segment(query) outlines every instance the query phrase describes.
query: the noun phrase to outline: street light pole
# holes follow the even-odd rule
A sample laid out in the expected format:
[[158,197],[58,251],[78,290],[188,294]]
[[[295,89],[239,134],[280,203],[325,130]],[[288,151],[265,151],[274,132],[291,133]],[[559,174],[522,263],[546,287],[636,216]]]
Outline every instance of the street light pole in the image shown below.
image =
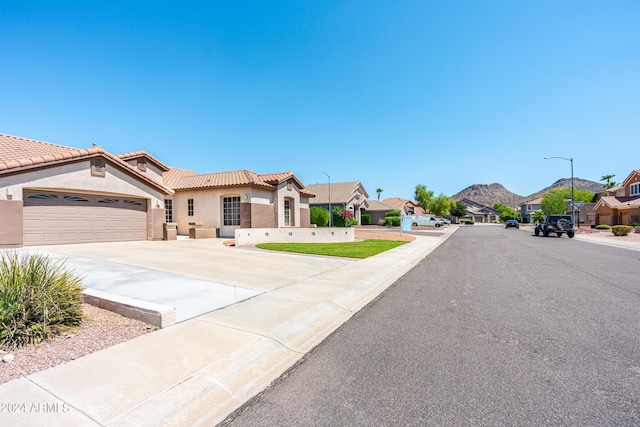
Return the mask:
[[328,173],[324,172],[321,173],[325,174],[328,178],[328,195],[329,215],[329,226],[331,229],[332,225],[332,220],[331,201],[331,185],[330,176]]
[[[553,156],[547,156],[543,158],[546,159],[551,159],[555,158],[570,161],[571,165],[571,206],[572,222],[575,227],[575,210],[574,187],[574,183],[573,162],[573,158],[569,158]],[[578,226],[579,228],[579,223]]]

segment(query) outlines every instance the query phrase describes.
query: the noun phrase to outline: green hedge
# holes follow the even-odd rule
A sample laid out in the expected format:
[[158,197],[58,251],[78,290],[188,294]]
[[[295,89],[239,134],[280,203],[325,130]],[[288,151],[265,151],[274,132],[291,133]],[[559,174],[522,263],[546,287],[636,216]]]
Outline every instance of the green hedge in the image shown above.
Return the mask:
[[328,226],[329,218],[329,212],[323,208],[316,206],[310,207],[310,223],[316,225],[320,227],[324,227]]
[[606,230],[611,229],[611,226],[606,224],[600,224],[595,227],[597,229],[604,229]]
[[617,225],[612,227],[611,226],[612,233],[616,236],[626,236],[632,231],[634,227],[633,226],[621,225]]
[[401,217],[401,212],[396,210],[392,210],[386,213],[386,217]]
[[361,214],[361,217],[362,225],[370,225],[372,220],[372,215],[370,214]]
[[461,223],[467,225],[472,225],[476,223],[472,220],[461,220]]

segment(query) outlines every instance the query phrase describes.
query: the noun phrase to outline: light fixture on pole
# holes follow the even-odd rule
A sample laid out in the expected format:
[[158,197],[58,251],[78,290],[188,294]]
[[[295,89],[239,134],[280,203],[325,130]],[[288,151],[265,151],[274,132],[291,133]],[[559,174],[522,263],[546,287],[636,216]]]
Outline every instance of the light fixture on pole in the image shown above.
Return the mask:
[[571,162],[571,208],[572,222],[575,227],[575,211],[574,186],[573,163],[573,158],[569,158],[553,156],[547,156],[543,158],[546,159],[553,159],[553,158],[566,160]]
[[328,173],[324,172],[321,172],[326,175],[327,175],[328,179],[328,195],[329,215],[329,227],[332,227],[332,220],[331,201],[331,185],[330,176]]

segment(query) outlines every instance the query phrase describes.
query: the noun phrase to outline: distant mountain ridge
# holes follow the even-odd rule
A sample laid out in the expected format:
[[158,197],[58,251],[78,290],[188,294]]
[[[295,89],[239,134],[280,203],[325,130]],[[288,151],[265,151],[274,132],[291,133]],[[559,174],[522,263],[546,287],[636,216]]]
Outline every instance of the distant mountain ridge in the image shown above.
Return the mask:
[[[505,188],[502,184],[497,183],[487,184],[474,184],[451,196],[454,200],[458,201],[464,198],[488,206],[492,206],[497,203],[512,207],[520,206],[526,202],[539,198],[553,188],[571,188],[571,178],[562,178],[550,185],[538,191],[527,196],[522,196],[514,193]],[[601,183],[574,177],[574,189],[585,189],[594,193],[598,192],[603,190],[603,184]]]

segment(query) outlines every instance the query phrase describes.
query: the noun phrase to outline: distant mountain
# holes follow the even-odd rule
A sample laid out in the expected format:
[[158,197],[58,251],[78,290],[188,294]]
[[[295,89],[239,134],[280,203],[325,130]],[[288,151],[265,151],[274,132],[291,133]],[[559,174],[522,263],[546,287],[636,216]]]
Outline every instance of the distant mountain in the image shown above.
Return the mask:
[[[549,186],[528,196],[521,196],[508,190],[502,185],[498,183],[486,184],[475,184],[466,188],[452,196],[454,200],[458,201],[464,198],[488,206],[492,206],[497,203],[513,207],[519,206],[526,202],[539,198],[545,193],[554,188],[571,188],[571,178],[562,178]],[[575,189],[585,189],[595,193],[603,189],[602,183],[587,180],[574,177],[574,185]]]
[[[539,191],[528,196],[525,201],[533,200],[541,197],[550,190],[554,188],[571,188],[571,178],[562,178],[551,185]],[[574,189],[584,189],[594,193],[601,191],[603,191],[603,183],[577,178],[574,177]]]
[[527,198],[513,193],[505,188],[502,184],[496,183],[491,184],[475,184],[466,188],[451,197],[455,200],[458,201],[464,198],[487,206],[492,206],[497,203],[500,203],[511,207],[518,206]]

